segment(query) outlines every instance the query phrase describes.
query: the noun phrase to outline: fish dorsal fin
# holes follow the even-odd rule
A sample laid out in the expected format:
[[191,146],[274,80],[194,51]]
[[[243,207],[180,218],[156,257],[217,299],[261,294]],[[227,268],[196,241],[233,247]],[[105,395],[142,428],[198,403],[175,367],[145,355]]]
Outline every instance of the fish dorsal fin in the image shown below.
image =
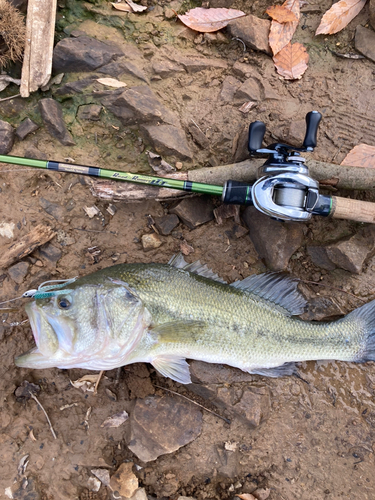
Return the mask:
[[207,265],[203,265],[199,260],[195,262],[190,264],[186,262],[182,254],[180,253],[173,256],[168,263],[170,266],[187,271],[205,277],[221,283],[227,284],[227,282],[222,279],[215,273],[210,269],[209,269]]
[[298,281],[284,275],[277,273],[263,273],[265,274],[253,275],[248,277],[241,281],[234,282],[230,286],[252,293],[263,299],[274,303],[279,306],[279,310],[288,315],[298,315],[303,313],[307,302],[297,289]]

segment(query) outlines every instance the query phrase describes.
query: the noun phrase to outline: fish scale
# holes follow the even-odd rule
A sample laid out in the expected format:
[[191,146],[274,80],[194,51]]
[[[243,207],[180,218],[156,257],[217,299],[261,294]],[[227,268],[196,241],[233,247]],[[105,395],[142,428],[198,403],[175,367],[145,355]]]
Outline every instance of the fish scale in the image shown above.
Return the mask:
[[[162,374],[182,383],[190,382],[189,368],[185,358],[230,365],[251,372],[275,377],[295,372],[294,362],[313,360],[365,361],[374,359],[375,302],[370,302],[341,319],[328,323],[306,322],[292,316],[301,312],[304,304],[297,291],[295,281],[273,274],[253,276],[230,285],[217,281],[218,277],[199,263],[187,265],[184,261],[174,265],[152,264],[122,264],[98,271],[66,285],[66,295],[59,289],[55,296],[47,300],[36,300],[28,309],[38,347],[15,360],[18,366],[71,368],[108,369],[136,362],[150,362]],[[53,353],[54,346],[41,344],[50,342],[53,334],[58,338],[59,348]],[[48,329],[44,332],[35,332],[36,328]]]

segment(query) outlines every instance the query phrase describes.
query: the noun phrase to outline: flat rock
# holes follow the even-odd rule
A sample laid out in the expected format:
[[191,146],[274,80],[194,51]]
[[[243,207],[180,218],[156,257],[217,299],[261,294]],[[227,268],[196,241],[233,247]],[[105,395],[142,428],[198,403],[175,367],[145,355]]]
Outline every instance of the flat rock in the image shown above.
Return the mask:
[[238,61],[236,61],[233,66],[232,69],[232,73],[242,79],[246,79],[250,77],[254,77],[260,79],[262,78],[257,68],[250,64],[242,63]]
[[187,72],[192,73],[202,71],[208,69],[212,70],[213,69],[227,69],[228,66],[226,62],[220,59],[206,58],[194,58],[183,57],[179,61],[183,66]]
[[142,65],[137,62],[129,61],[125,59],[120,59],[122,60],[115,61],[98,68],[97,72],[101,73],[116,77],[122,74],[127,74],[135,77],[147,83],[148,83],[148,78],[144,70]]
[[28,262],[22,261],[10,267],[8,270],[9,275],[12,280],[18,284],[21,284],[26,276],[30,267],[30,265]]
[[211,401],[216,405],[225,409],[234,414],[252,428],[259,427],[260,423],[268,418],[270,413],[271,398],[269,389],[266,387],[257,387],[255,386],[244,390],[241,394],[236,387],[222,387],[218,389],[216,399]]
[[126,498],[131,498],[134,494],[138,488],[138,479],[133,472],[133,462],[128,462],[126,463],[122,463],[111,477],[110,482],[110,486],[114,493],[117,498],[119,495]]
[[2,155],[8,154],[11,150],[13,146],[15,138],[15,131],[13,127],[7,122],[2,120],[0,120],[0,154],[4,154]]
[[265,19],[261,19],[252,15],[248,15],[243,17],[230,21],[227,28],[232,37],[238,37],[250,48],[264,52],[272,56],[272,52],[268,40],[271,22]]
[[59,259],[60,259],[62,255],[62,251],[57,247],[50,243],[48,243],[38,248],[37,253],[38,257],[42,259],[47,261],[52,264],[56,264]]
[[313,262],[317,267],[331,271],[336,268],[336,265],[332,262],[328,256],[326,246],[317,244],[315,245],[311,245],[307,246],[307,252]]
[[175,75],[181,73],[185,73],[185,69],[179,64],[165,59],[164,60],[158,61],[153,62],[152,67],[154,74],[158,75],[162,78],[167,78]]
[[151,396],[144,399],[137,399],[130,420],[130,438],[128,442],[129,449],[142,461],[147,462],[154,460],[161,455],[174,452],[183,446],[189,443],[198,437],[202,428],[202,414],[198,407],[180,398],[176,398],[168,396],[159,397],[157,396]]
[[156,151],[160,155],[172,156],[181,160],[187,160],[188,161],[192,159],[192,153],[190,150],[185,133],[180,127],[166,124],[159,125],[142,125],[141,130],[146,140]]
[[23,140],[31,133],[32,133],[39,129],[39,125],[37,124],[29,118],[27,116],[27,118],[23,120],[19,126],[17,128],[15,133],[17,137],[21,140]]
[[78,118],[80,119],[92,121],[99,121],[102,109],[102,106],[94,104],[89,104],[91,105],[83,105],[79,107],[78,112]]
[[123,55],[123,52],[117,47],[111,44],[108,44],[91,37],[85,36],[80,36],[76,38],[66,38],[57,43],[54,49],[53,56],[53,69],[54,73],[84,72],[88,71],[92,71]]
[[167,214],[167,215],[159,217],[155,217],[155,226],[159,232],[163,235],[168,235],[176,228],[179,223],[180,222],[176,214]]
[[372,61],[375,62],[375,32],[366,28],[365,28],[360,25],[358,25],[356,29],[355,36],[355,47],[359,52]]
[[261,94],[259,84],[254,78],[250,78],[243,82],[242,85],[236,90],[234,98],[249,101],[261,101]]
[[159,100],[149,87],[144,85],[129,88],[119,94],[103,98],[101,103],[123,122],[124,125],[141,124],[151,122],[160,123],[160,122],[172,125],[179,126],[179,118],[167,108]]
[[326,249],[328,258],[338,267],[359,275],[367,258],[373,253],[374,245],[374,230],[370,228],[365,228],[367,229],[349,238],[327,246]]
[[61,96],[69,95],[78,93],[78,94],[82,93],[85,89],[91,85],[98,79],[98,75],[91,75],[91,76],[74,81],[66,83],[54,91],[54,95]]
[[62,106],[58,102],[51,98],[46,98],[39,100],[38,105],[43,121],[49,133],[60,141],[60,143],[64,145],[69,146],[76,145],[71,135],[67,129],[63,119]]
[[169,209],[169,213],[175,214],[191,229],[210,221],[214,219],[213,211],[214,207],[212,199],[208,196],[199,196],[201,197],[187,198],[183,199],[175,206]]
[[204,149],[208,149],[210,145],[210,142],[204,133],[193,123],[189,123],[188,126],[188,130],[192,136],[193,140],[200,146]]
[[39,200],[39,204],[46,212],[57,220],[60,221],[64,214],[64,208],[60,205],[52,202],[44,198],[40,198]]
[[337,304],[333,303],[329,298],[320,296],[309,298],[306,311],[301,315],[301,319],[305,321],[330,321],[342,315],[342,311],[340,309]]
[[375,30],[375,0],[370,0],[369,5],[369,17],[370,23],[373,29]]
[[260,257],[265,263],[270,270],[277,271],[283,270],[287,268],[289,260],[292,255],[300,246],[302,242],[304,225],[299,222],[282,222],[274,220],[258,211],[255,207],[247,207],[243,214],[243,219],[249,229],[249,234],[254,246]]
[[240,81],[234,77],[230,75],[229,75],[227,76],[226,76],[223,82],[221,90],[219,95],[219,99],[226,102],[232,102],[234,98],[234,96],[236,92],[241,85]]

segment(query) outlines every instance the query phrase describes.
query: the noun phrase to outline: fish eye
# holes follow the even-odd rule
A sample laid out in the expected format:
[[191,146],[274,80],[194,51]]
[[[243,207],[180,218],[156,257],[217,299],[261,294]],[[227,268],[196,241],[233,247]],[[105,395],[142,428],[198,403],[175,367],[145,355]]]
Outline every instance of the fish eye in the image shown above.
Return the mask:
[[59,298],[58,304],[59,308],[64,309],[68,309],[71,305],[70,301],[66,298],[61,298],[60,300]]

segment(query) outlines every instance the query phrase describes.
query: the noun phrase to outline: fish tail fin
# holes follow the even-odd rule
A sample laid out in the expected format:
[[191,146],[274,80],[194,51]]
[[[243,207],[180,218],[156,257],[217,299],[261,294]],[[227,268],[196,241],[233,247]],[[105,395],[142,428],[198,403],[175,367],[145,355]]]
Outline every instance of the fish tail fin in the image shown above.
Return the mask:
[[358,336],[358,340],[362,345],[356,357],[357,358],[352,361],[359,362],[375,361],[375,299],[348,314],[343,320],[344,321],[354,324]]

